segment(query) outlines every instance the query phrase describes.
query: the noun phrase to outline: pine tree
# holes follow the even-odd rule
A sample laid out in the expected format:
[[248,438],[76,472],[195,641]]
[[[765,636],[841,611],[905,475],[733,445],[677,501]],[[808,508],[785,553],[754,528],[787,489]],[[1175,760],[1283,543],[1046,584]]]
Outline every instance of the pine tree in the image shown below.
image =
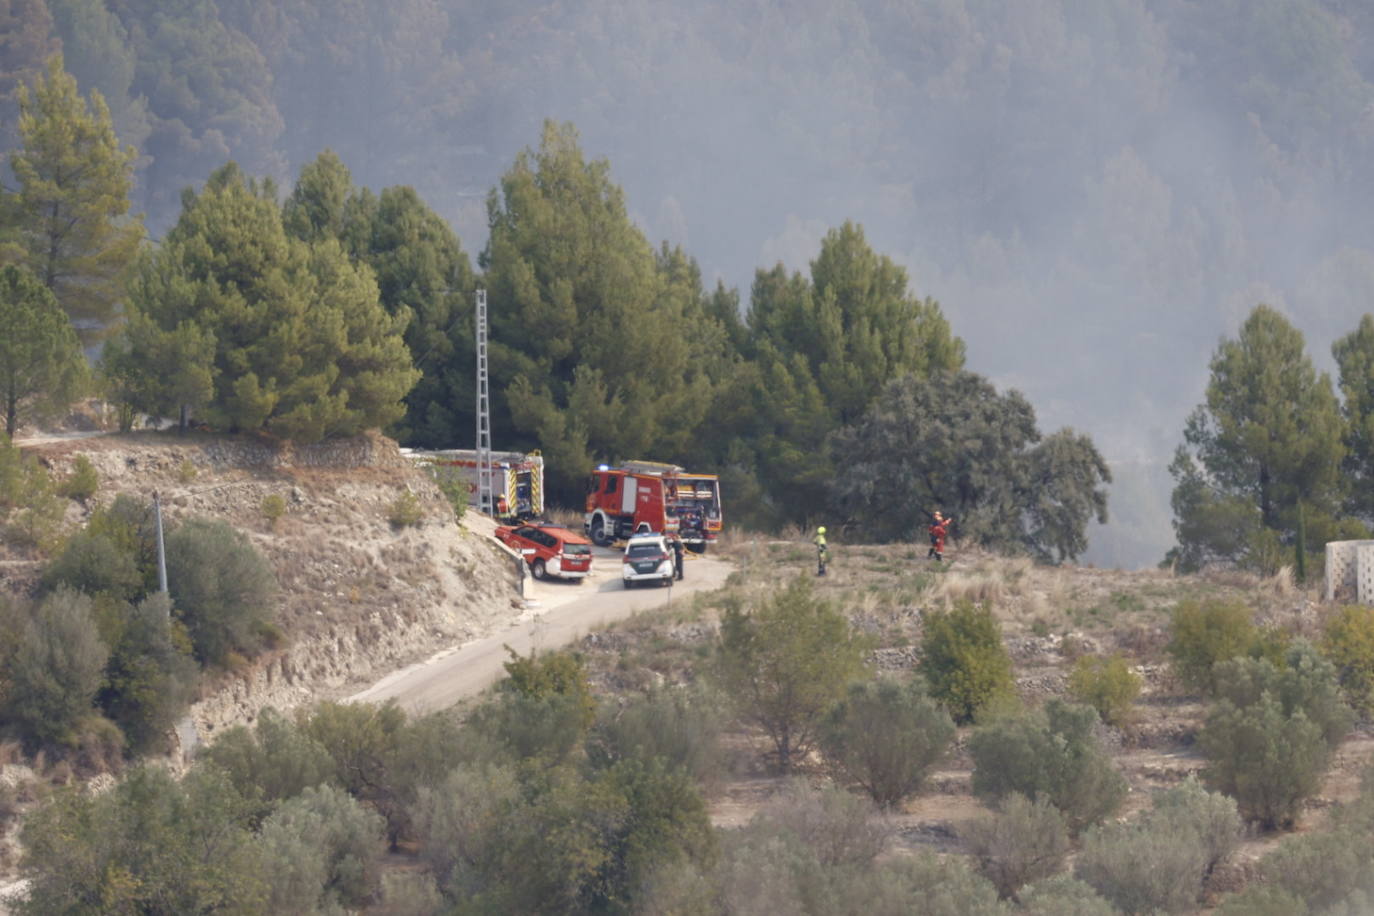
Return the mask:
[[[1297,505],[1303,502],[1308,533],[1316,540],[1332,528],[1341,500],[1344,426],[1329,377],[1316,371],[1305,351],[1303,336],[1275,309],[1261,304],[1249,315],[1236,340],[1224,340],[1213,357],[1205,401],[1189,418],[1184,433],[1185,442],[1171,468],[1177,482],[1174,495],[1175,529],[1180,543],[1170,555],[1190,569],[1210,556],[1260,566],[1271,562],[1274,551],[1265,547],[1275,539],[1291,542],[1297,527]],[[1216,512],[1229,521],[1253,513],[1254,535],[1237,539],[1237,524],[1208,521]]]
[[694,265],[678,252],[659,256],[629,218],[622,190],[610,181],[608,162],[585,160],[572,126],[546,123],[539,151],[523,151],[487,202],[492,235],[480,261],[487,271],[491,308],[494,427],[500,437],[515,432],[525,443],[542,447],[553,476],[550,487],[567,495],[580,492],[582,473],[594,460],[654,457],[672,461],[694,433],[710,399],[709,383],[702,384],[724,335],[707,311]]
[[295,189],[284,206],[283,217],[288,233],[307,242],[336,237],[355,262],[370,266],[376,276],[381,304],[390,314],[407,318],[404,337],[422,378],[406,399],[406,415],[392,430],[403,441],[437,447],[452,447],[470,442],[474,425],[474,370],[473,291],[476,285],[470,261],[453,230],[409,186],[388,187],[378,195],[354,187],[349,171],[335,154],[327,150],[303,168]]
[[19,426],[28,421],[61,412],[74,400],[87,376],[87,367],[75,333],[50,292],[26,269],[11,265],[0,269],[0,404],[3,408],[6,435],[12,439]]
[[37,79],[32,91],[24,87],[19,91],[21,148],[9,157],[19,186],[9,209],[26,264],[49,290],[77,327],[94,334],[112,322],[124,277],[144,236],[141,217],[128,218],[134,149],[118,145],[106,104],[98,91],[92,91],[89,104],[78,93],[75,79],[65,72],[60,54],[49,59],[46,76]]
[[335,238],[310,243],[287,237],[273,186],[247,180],[232,163],[216,172],[199,194],[186,192],[182,216],[156,252],[146,257],[130,289],[129,326],[116,347],[117,359],[108,373],[141,400],[140,408],[159,413],[203,401],[202,416],[214,425],[233,430],[264,429],[281,436],[307,442],[395,422],[404,411],[402,400],[418,378],[400,333],[407,316],[390,316],[381,308],[371,270],[354,265]]

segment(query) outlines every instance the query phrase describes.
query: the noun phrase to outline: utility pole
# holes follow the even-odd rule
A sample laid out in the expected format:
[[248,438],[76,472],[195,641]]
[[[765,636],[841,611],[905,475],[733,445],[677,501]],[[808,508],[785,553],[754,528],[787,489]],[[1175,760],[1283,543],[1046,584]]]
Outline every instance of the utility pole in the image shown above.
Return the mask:
[[168,585],[164,544],[163,525],[158,491],[153,491],[153,500],[155,524],[159,591],[164,594],[168,593]]
[[480,511],[489,516],[494,516],[494,501],[492,476],[490,410],[488,388],[488,323],[486,289],[477,289],[476,294],[476,394],[477,402],[476,443],[478,470],[478,494]]

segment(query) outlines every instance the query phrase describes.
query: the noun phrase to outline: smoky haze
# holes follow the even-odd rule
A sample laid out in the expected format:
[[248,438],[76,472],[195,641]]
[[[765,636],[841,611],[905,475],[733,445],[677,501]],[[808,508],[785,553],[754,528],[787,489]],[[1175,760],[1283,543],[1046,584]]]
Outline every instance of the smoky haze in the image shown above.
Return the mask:
[[[456,227],[469,253],[486,244],[485,196],[521,148],[536,145],[544,118],[574,122],[589,156],[606,158],[635,218],[651,239],[683,245],[708,277],[748,293],[754,270],[779,262],[804,271],[827,230],[849,219],[862,223],[871,246],[907,266],[916,293],[935,297],[968,347],[968,367],[1028,395],[1046,432],[1066,425],[1089,434],[1113,465],[1110,524],[1094,530],[1088,561],[1130,567],[1157,563],[1171,543],[1168,464],[1187,413],[1201,400],[1211,351],[1260,300],[1283,309],[1306,334],[1314,360],[1329,369],[1331,341],[1354,329],[1374,293],[1370,155],[1374,139],[1374,15],[1345,0],[816,0],[683,3],[655,0],[566,5],[540,0],[345,2],[323,14],[305,0],[222,0],[207,33],[219,34],[215,99],[188,68],[191,40],[163,34],[152,3],[106,4],[115,25],[100,26],[77,0],[47,0],[74,74],[106,92],[123,137],[145,153],[139,199],[155,234],[175,219],[177,194],[227,157],[286,183],[325,146],[336,150],[363,186],[411,185]],[[99,27],[187,69],[184,85],[205,103],[176,114],[158,74],[122,66],[117,41],[96,41]]]

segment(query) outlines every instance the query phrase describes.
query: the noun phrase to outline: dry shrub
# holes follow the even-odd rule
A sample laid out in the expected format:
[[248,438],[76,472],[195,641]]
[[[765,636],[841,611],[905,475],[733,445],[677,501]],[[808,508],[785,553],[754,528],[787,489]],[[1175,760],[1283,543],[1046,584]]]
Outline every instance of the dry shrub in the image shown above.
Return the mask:
[[1293,570],[1291,566],[1283,565],[1273,575],[1263,579],[1260,584],[1262,590],[1275,596],[1283,598],[1292,597],[1297,591]]
[[1205,581],[1214,584],[1247,591],[1252,591],[1257,589],[1262,578],[1255,573],[1231,567],[1210,566],[1199,572],[1199,577]]
[[1000,572],[995,570],[987,571],[980,570],[970,573],[961,573],[957,572],[946,574],[934,589],[934,594],[949,607],[961,601],[968,601],[978,604],[998,604],[1005,598],[1007,593],[1006,585]]
[[971,822],[962,832],[982,874],[993,882],[1002,898],[1012,897],[1025,884],[1053,876],[1061,870],[1071,848],[1067,826],[1059,810],[1043,794],[1033,802],[1018,793],[1014,793],[1001,800],[996,814]]
[[22,747],[19,742],[11,740],[0,741],[0,767],[2,767],[19,762],[22,758]]
[[1118,648],[1138,658],[1161,658],[1170,639],[1169,632],[1163,627],[1134,624],[1119,631],[1116,635],[1116,644]]
[[1034,562],[1027,556],[1016,556],[1003,559],[1001,563],[1001,570],[1003,578],[1010,583],[1019,582],[1028,577],[1034,568]]
[[581,531],[584,523],[584,514],[580,511],[571,508],[561,507],[551,507],[546,505],[544,517],[551,522],[574,531]]

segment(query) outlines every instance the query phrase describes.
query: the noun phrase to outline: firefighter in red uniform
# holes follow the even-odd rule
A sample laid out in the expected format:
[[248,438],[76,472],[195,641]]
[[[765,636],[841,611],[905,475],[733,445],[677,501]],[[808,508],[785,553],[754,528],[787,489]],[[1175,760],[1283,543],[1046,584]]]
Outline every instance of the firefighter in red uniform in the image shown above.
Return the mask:
[[942,561],[945,541],[952,518],[945,518],[937,509],[933,514],[933,523],[929,526],[930,546],[928,553],[928,558],[933,558],[938,562]]

